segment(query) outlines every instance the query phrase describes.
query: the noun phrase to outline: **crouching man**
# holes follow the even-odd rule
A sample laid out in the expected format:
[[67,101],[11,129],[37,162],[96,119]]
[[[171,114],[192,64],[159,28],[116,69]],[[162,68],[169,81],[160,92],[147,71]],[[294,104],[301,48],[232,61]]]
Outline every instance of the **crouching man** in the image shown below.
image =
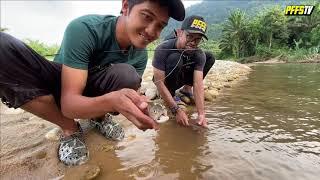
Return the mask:
[[172,112],[175,116],[178,123],[187,126],[189,125],[189,119],[185,112],[178,105],[181,101],[180,97],[175,95],[176,90],[181,89],[179,93],[189,97],[190,99],[194,100],[198,113],[198,125],[207,126],[207,121],[205,117],[204,102],[204,89],[203,80],[206,75],[214,64],[215,60],[211,53],[203,51],[198,47],[203,38],[207,39],[206,33],[207,25],[203,17],[199,16],[190,16],[185,19],[180,29],[176,30],[174,38],[170,38],[159,45],[156,49],[152,64],[154,68],[154,82],[161,96]]

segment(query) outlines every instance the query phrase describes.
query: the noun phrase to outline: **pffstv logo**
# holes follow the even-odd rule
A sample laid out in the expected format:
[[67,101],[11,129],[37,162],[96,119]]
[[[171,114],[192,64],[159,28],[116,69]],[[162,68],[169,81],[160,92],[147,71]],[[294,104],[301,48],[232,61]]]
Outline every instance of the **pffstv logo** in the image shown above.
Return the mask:
[[286,7],[285,11],[285,15],[292,16],[307,16],[311,15],[315,6],[299,5],[290,5]]

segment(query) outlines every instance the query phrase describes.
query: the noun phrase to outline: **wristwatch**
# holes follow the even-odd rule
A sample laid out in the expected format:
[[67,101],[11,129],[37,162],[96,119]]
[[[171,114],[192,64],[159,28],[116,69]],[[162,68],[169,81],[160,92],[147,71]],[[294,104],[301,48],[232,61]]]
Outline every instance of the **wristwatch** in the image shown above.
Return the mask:
[[175,106],[170,107],[170,111],[171,111],[173,115],[176,115],[178,110],[181,108],[177,105],[173,105]]

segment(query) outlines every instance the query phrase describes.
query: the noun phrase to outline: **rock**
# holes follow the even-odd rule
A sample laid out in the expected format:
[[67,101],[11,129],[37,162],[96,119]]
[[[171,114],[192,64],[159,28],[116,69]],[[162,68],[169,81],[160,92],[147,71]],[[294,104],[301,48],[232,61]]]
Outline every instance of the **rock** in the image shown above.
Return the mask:
[[227,80],[229,82],[233,81],[235,79],[232,77],[228,77]]
[[205,91],[204,96],[205,100],[211,102],[215,99],[215,96],[214,96],[207,91]]
[[19,108],[16,109],[12,108],[6,108],[3,112],[3,114],[11,115],[15,115],[24,113],[24,110],[23,110]]
[[139,93],[143,95],[144,95],[147,89],[146,86],[141,86],[138,90]]
[[192,102],[192,101],[189,97],[182,95],[184,96],[180,96],[180,98],[183,102],[187,104],[191,104]]
[[212,83],[210,87],[208,88],[211,89],[216,88],[217,89],[221,89],[223,87],[222,83],[218,82],[220,83],[217,82],[216,83]]
[[157,89],[149,88],[148,88],[145,93],[145,96],[152,100],[156,98],[157,96]]
[[132,134],[134,135],[128,135],[127,139],[129,140],[127,141],[131,141],[135,139],[136,139],[136,135]]
[[67,179],[73,179],[86,180],[90,180],[95,178],[99,175],[101,170],[99,166],[98,165],[84,164],[85,165],[76,166],[69,169],[64,178]]
[[216,89],[212,89],[207,91],[213,98],[216,98],[219,94],[218,90]]
[[107,152],[111,150],[114,150],[115,148],[115,146],[110,144],[103,144],[100,148],[101,151]]
[[60,134],[61,136],[62,132],[61,128],[54,128],[48,132],[45,136],[45,138],[51,141],[58,141],[60,138]]
[[192,115],[191,113],[190,119],[195,120],[198,118],[198,113],[193,113]]
[[147,81],[152,81],[152,77],[150,76],[149,76],[144,79]]
[[34,156],[38,159],[42,159],[46,157],[47,156],[47,152],[45,151],[41,151],[39,152]]
[[227,84],[223,86],[226,88],[231,88],[231,85]]

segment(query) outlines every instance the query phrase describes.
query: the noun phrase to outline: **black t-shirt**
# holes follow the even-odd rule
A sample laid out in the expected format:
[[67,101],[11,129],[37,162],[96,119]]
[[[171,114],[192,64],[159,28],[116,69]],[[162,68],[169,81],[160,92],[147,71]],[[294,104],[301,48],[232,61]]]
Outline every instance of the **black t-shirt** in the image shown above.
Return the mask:
[[[182,53],[182,51],[174,51],[170,50],[166,51],[162,49],[176,49],[176,44],[177,38],[173,38],[163,42],[159,45],[157,47],[155,51],[153,60],[152,65],[156,68],[160,70],[165,71],[166,69],[166,64],[170,62],[167,61],[168,56],[172,53]],[[198,49],[191,54],[183,53],[182,58],[187,61],[182,61],[185,63],[190,63],[191,60],[194,64],[195,64],[194,69],[202,72],[206,61],[205,53],[200,49]]]

